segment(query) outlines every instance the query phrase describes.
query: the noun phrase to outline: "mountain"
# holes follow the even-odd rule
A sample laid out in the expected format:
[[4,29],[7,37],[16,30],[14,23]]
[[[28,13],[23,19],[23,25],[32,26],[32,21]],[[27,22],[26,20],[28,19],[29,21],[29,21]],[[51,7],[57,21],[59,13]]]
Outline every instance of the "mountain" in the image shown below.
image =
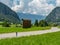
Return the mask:
[[4,4],[0,2],[0,21],[3,19],[7,20],[12,23],[19,23],[20,20],[17,14],[7,6]]
[[28,19],[32,21],[33,24],[35,21],[36,20],[41,21],[39,20],[45,19],[45,16],[33,14],[25,13],[17,13],[20,19]]
[[47,16],[45,20],[48,22],[56,23],[60,23],[60,7],[55,7],[57,8],[53,9],[51,13]]

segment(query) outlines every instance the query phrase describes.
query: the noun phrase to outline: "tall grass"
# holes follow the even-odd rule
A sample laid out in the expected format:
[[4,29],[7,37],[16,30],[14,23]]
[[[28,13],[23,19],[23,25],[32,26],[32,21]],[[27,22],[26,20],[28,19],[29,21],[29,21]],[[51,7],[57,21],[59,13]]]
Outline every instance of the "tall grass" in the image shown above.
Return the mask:
[[8,39],[4,39],[0,40],[0,45],[60,45],[60,32],[54,32],[56,33],[46,34],[40,35],[27,37],[16,38]]

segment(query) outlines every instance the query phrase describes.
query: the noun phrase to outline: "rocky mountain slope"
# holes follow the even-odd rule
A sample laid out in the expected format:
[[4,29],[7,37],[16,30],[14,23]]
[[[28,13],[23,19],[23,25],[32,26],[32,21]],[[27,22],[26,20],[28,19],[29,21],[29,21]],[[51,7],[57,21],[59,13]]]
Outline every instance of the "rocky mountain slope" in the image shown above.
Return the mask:
[[0,2],[0,21],[2,21],[2,19],[8,20],[9,22],[14,23],[19,23],[20,20],[17,14],[7,6],[4,4]]
[[45,20],[48,22],[56,23],[60,23],[60,7],[55,7],[57,8],[53,9],[51,13],[47,16]]

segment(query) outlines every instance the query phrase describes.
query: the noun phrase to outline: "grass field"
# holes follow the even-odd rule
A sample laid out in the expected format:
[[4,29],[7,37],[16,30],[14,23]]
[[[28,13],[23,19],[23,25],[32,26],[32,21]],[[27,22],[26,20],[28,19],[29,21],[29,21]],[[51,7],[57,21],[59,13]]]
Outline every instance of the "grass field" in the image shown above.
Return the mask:
[[4,39],[0,40],[0,45],[60,45],[60,32],[54,32],[56,33],[46,34],[40,35],[27,37],[16,38],[8,39]]
[[0,26],[0,33],[7,33],[16,32],[20,32],[31,31],[42,30],[50,29],[52,27],[34,27],[28,28],[16,27],[13,26],[9,27],[4,27]]

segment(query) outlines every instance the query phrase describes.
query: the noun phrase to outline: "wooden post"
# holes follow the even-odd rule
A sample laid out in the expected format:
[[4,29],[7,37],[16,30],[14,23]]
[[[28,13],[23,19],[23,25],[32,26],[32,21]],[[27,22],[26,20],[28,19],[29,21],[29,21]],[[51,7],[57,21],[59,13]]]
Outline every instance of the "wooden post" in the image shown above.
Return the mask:
[[18,32],[16,32],[16,38],[18,36]]

